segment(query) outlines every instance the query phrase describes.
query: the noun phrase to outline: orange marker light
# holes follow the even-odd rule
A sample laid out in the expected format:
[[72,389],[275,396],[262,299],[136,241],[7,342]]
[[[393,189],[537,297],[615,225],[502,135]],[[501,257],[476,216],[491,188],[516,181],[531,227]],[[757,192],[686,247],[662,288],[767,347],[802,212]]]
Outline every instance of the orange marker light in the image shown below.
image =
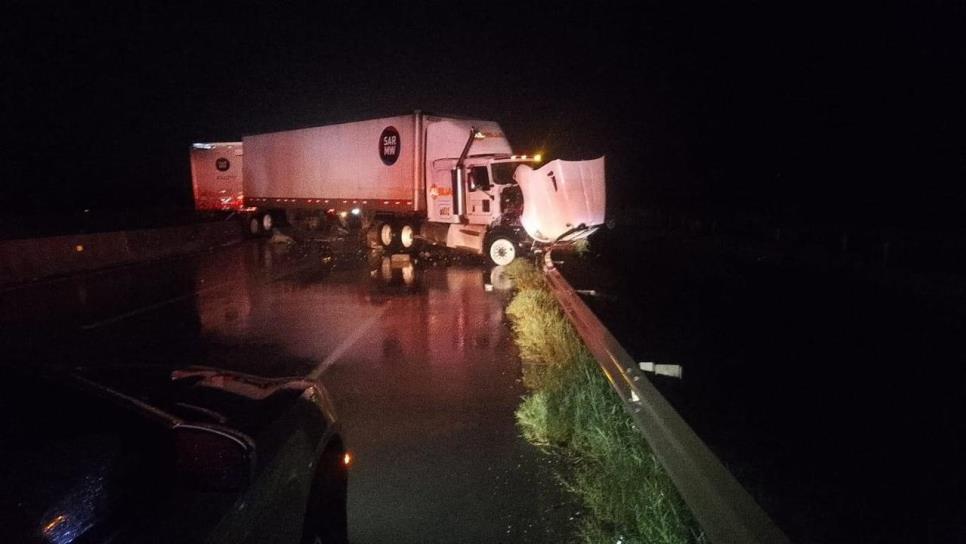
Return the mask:
[[55,517],[46,524],[43,528],[43,533],[48,536],[52,534],[55,530],[67,520],[66,516],[61,514]]

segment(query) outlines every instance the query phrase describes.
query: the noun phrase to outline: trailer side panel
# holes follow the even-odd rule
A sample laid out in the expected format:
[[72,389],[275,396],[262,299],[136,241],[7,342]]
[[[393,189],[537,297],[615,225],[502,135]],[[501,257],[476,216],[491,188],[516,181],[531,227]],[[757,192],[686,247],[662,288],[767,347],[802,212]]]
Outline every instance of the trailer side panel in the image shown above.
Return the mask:
[[413,210],[417,181],[413,178],[416,151],[413,114],[365,121],[250,136],[243,138],[247,157],[244,179],[247,201],[253,205],[264,206],[336,208],[355,203],[371,209]]

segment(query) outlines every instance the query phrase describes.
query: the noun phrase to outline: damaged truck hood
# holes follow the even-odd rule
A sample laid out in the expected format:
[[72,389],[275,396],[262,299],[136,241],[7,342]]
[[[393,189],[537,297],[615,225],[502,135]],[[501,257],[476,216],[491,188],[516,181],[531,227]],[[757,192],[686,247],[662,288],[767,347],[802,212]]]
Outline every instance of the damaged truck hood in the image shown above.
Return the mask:
[[605,222],[605,164],[604,157],[587,161],[572,161],[554,160],[535,170],[525,165],[518,166],[513,177],[520,186],[524,199],[524,209],[520,219],[522,226],[533,239],[545,243],[552,242],[580,225],[588,227],[598,226]]

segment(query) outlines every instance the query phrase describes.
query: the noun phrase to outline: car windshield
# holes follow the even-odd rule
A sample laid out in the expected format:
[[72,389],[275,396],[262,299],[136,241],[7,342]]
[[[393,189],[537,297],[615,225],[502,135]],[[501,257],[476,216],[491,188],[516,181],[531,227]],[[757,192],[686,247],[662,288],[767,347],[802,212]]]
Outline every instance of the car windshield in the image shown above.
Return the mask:
[[492,182],[499,185],[515,184],[513,176],[516,169],[519,165],[525,163],[517,162],[505,162],[501,163],[494,163],[491,165],[492,177]]

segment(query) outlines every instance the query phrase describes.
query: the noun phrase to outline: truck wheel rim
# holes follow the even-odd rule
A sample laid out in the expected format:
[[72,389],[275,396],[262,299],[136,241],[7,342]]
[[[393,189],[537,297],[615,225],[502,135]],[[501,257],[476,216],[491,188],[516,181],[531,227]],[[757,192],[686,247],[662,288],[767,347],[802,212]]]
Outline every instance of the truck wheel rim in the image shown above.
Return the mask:
[[506,265],[513,261],[515,257],[515,245],[509,240],[501,238],[493,242],[490,248],[489,254],[492,261],[498,265]]
[[258,219],[253,217],[249,224],[249,230],[252,235],[258,235],[260,228],[260,224]]
[[380,240],[384,246],[389,246],[392,242],[392,227],[388,224],[383,224],[380,229]]
[[271,231],[273,226],[273,222],[271,214],[265,214],[262,219],[262,226],[265,231]]
[[402,246],[407,249],[412,247],[414,242],[414,229],[409,225],[404,225],[400,232],[400,241]]

